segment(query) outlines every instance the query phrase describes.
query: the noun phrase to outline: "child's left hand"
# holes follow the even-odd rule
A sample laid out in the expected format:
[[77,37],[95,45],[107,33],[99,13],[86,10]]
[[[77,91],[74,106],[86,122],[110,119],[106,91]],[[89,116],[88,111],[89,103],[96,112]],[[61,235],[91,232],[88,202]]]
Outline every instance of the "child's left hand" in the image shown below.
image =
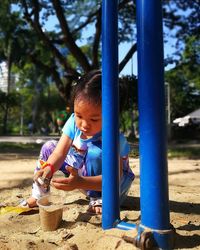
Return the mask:
[[71,167],[68,167],[67,170],[68,170],[70,174],[69,177],[61,178],[55,178],[51,180],[51,185],[57,189],[61,190],[70,191],[74,190],[74,189],[78,188],[79,178],[80,178],[78,174],[78,170],[75,169]]

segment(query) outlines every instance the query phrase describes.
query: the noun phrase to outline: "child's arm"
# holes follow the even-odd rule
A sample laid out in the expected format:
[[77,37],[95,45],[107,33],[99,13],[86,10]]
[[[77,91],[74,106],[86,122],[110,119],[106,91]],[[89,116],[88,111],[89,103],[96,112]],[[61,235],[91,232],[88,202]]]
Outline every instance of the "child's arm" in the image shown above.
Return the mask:
[[67,135],[63,134],[58,142],[58,143],[55,149],[51,155],[49,157],[47,162],[54,166],[55,171],[59,170],[63,163],[65,159],[72,142],[72,141]]
[[35,182],[40,176],[45,179],[46,177],[51,178],[54,172],[55,172],[60,169],[60,168],[64,161],[67,153],[71,145],[72,141],[68,136],[63,134],[60,139],[55,149],[51,155],[49,157],[47,161],[46,166],[43,166],[45,167],[40,169],[42,170],[37,171],[34,177]]
[[[102,189],[102,175],[94,176],[79,176],[77,170],[73,169],[72,167],[68,167],[68,171],[70,172],[70,176],[67,178],[57,178],[52,180],[51,183],[54,187],[61,190],[70,191],[76,189],[90,190],[101,191]],[[121,157],[120,159],[120,178],[122,177],[123,173],[123,161]]]

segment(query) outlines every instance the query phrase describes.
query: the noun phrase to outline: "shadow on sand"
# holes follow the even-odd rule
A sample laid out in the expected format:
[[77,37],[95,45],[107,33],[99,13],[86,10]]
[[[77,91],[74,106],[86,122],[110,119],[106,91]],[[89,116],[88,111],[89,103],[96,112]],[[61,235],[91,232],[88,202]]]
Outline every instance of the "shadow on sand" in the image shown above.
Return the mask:
[[[200,230],[200,225],[196,225],[190,222],[189,223],[182,226],[180,226],[174,229],[179,231],[179,233],[176,232],[174,236],[175,240],[175,244],[174,249],[188,249],[200,246],[200,235],[196,233],[195,232]],[[200,204],[188,203],[186,202],[170,201],[170,211],[172,212],[185,214],[189,214],[200,215]],[[140,199],[141,198],[137,197],[128,196],[122,208],[122,210],[128,210],[139,211],[140,209]],[[189,235],[181,235],[180,231],[182,231],[180,230],[187,231]],[[194,231],[194,234],[190,233]]]

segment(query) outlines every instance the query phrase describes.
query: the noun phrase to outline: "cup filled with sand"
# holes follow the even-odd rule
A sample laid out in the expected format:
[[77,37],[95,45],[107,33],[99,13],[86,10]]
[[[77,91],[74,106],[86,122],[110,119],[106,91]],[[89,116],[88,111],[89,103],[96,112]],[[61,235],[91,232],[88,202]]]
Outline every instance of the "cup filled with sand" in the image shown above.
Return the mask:
[[45,231],[52,231],[56,230],[59,226],[62,220],[63,210],[63,205],[62,198],[58,195],[53,195],[52,194],[44,196],[37,200],[37,204],[39,207],[40,222],[42,230]]

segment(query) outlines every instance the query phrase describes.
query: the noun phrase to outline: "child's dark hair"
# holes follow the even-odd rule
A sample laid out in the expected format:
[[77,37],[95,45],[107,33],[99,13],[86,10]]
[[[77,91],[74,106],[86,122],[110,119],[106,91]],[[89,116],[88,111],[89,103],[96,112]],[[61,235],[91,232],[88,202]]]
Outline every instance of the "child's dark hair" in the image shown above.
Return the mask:
[[101,105],[102,100],[101,81],[101,71],[99,70],[92,70],[84,75],[74,83],[72,91],[71,99],[72,103],[77,100],[85,99],[95,105]]

